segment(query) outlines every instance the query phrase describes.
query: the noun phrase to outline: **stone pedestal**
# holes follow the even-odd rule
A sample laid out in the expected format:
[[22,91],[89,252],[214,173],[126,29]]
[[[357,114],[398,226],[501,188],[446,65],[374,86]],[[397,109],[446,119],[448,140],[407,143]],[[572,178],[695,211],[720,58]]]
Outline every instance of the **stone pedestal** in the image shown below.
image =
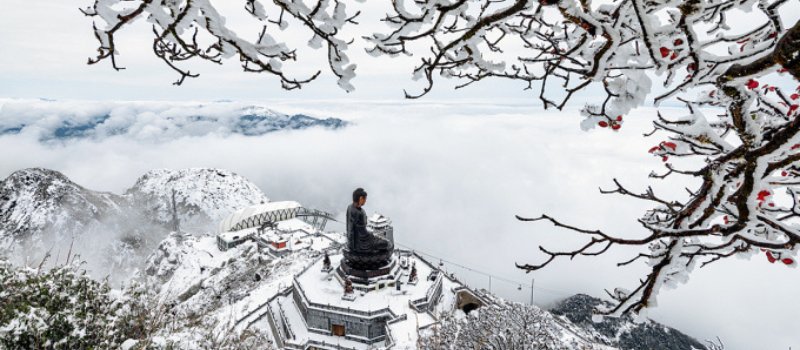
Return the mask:
[[[371,264],[352,266],[345,256],[336,270],[337,279],[344,281],[347,279],[351,280],[355,289],[363,291],[374,290],[394,286],[400,277],[400,266],[391,254],[383,265]],[[368,266],[371,268],[358,268],[362,266]]]

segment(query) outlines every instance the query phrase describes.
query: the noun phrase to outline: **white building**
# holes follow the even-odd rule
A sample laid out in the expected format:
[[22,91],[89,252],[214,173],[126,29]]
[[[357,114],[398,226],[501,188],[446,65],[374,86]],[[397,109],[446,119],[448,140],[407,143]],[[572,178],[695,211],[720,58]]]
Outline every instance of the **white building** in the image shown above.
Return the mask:
[[218,248],[222,251],[229,249],[247,240],[254,240],[264,247],[269,248],[274,255],[282,255],[293,250],[303,249],[313,244],[313,239],[308,239],[309,236],[319,236],[323,235],[324,226],[328,219],[332,219],[330,214],[317,210],[313,210],[302,207],[300,203],[293,201],[282,201],[280,202],[272,202],[251,206],[237,211],[230,215],[220,223],[217,239]]

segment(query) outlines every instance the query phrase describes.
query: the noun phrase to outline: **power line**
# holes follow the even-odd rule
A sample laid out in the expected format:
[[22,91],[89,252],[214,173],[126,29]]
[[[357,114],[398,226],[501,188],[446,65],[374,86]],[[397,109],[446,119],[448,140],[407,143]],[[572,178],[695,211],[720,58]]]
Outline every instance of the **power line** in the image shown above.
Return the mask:
[[409,249],[417,253],[436,259],[472,272],[476,273],[501,281],[514,285],[518,285],[519,287],[532,288],[535,290],[542,291],[549,293],[560,294],[569,296],[575,293],[559,290],[535,286],[530,283],[525,283],[491,273],[479,270],[475,268],[463,265],[463,264],[434,255],[401,243],[395,242],[396,245]]

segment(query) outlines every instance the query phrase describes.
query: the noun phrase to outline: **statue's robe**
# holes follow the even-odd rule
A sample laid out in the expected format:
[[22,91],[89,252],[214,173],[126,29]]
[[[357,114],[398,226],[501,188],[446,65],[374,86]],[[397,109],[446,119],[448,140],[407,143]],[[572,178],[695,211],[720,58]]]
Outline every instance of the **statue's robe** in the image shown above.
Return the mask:
[[367,219],[367,215],[363,209],[358,207],[354,204],[350,204],[347,209],[346,216],[346,223],[348,244],[348,248],[352,251],[363,250],[367,250],[370,248],[366,246],[368,244]]
[[367,225],[368,221],[367,216],[364,210],[351,203],[347,209],[346,223],[347,229],[348,248],[351,252],[358,253],[373,253],[390,250],[388,241],[372,235],[367,229]]

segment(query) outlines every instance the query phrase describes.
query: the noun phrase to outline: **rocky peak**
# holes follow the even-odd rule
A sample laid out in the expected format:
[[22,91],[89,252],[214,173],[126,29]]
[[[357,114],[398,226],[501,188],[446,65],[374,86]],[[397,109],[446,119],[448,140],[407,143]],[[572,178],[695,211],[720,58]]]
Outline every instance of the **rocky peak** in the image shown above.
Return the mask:
[[163,169],[151,170],[139,178],[131,189],[125,193],[135,205],[143,210],[159,222],[166,224],[172,222],[173,194],[179,220],[183,227],[208,231],[226,216],[237,209],[270,201],[262,191],[254,184],[245,178],[230,171],[210,168],[193,168],[177,170]]
[[43,231],[50,227],[57,227],[68,226],[74,228],[80,228],[92,221],[98,220],[102,214],[111,211],[117,212],[122,199],[112,194],[90,191],[74,183],[61,173],[57,171],[40,168],[31,168],[14,172],[4,180],[0,181],[0,235],[23,236]]
[[649,319],[639,322],[634,321],[633,317],[628,315],[618,318],[606,317],[600,322],[592,322],[592,311],[599,305],[610,305],[609,302],[584,294],[577,294],[559,302],[549,311],[555,315],[565,317],[572,323],[586,330],[596,342],[616,347],[623,350],[655,349],[672,350],[690,350],[694,349],[705,350],[706,346],[695,339],[675,329]]

